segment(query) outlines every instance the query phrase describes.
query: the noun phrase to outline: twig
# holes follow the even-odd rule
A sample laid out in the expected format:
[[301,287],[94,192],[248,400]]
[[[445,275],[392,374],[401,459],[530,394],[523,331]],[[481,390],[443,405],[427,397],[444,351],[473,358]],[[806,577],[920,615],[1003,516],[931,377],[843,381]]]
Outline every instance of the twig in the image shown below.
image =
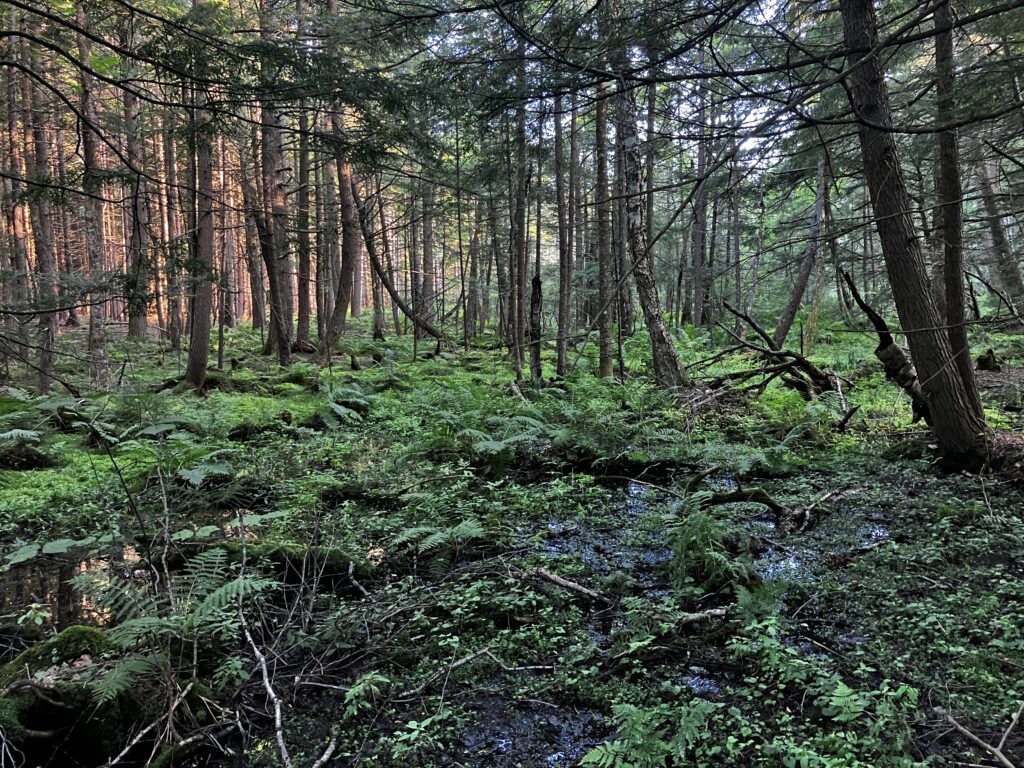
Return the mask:
[[610,606],[613,601],[606,597],[583,585],[560,576],[540,567],[522,573],[528,576],[532,575],[539,577],[564,588],[582,595],[595,602],[600,602]]
[[489,650],[484,654],[494,661],[503,671],[508,672],[537,671],[551,671],[556,668],[552,665],[535,665],[513,666],[508,666],[503,662]]
[[316,761],[311,766],[311,768],[321,768],[326,765],[333,755],[337,748],[340,729],[340,727],[336,724],[331,727],[330,732],[331,737],[329,742],[324,751]]
[[396,698],[400,700],[410,699],[420,695],[434,682],[439,678],[448,676],[453,671],[481,657],[489,654],[490,650],[490,646],[485,646],[484,648],[455,661],[445,668],[431,675],[418,686],[402,693]]
[[1006,729],[996,749],[1002,750],[1008,738],[1020,720],[1022,713],[1024,713],[1024,702],[1022,702],[1016,712],[1012,717],[1010,723]]
[[1017,768],[1004,754],[1000,748],[989,744],[981,739],[969,730],[956,721],[950,714],[946,713],[945,720],[956,730],[969,740],[987,752],[1001,765],[1005,768]]
[[178,695],[172,703],[167,713],[140,730],[121,752],[106,763],[107,768],[111,766],[115,765],[125,758],[128,754],[142,739],[160,723],[173,717],[175,711],[177,707],[184,699],[192,689],[194,682],[190,682]]
[[350,561],[348,567],[348,578],[352,585],[365,597],[369,597],[368,591],[356,579],[354,575],[354,570],[355,566],[354,561]]

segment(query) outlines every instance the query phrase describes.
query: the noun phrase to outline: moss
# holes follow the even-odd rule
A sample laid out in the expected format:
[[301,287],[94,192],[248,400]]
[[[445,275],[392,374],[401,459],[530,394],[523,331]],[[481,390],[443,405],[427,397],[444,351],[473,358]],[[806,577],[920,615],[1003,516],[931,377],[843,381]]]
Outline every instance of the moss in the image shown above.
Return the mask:
[[25,650],[9,663],[0,668],[0,687],[6,687],[27,673],[32,674],[57,664],[73,661],[86,654],[97,655],[109,649],[110,642],[105,632],[100,628],[81,625],[76,625],[67,628],[52,637]]
[[0,730],[6,739],[15,744],[21,743],[25,737],[25,728],[19,715],[26,709],[27,699],[22,695],[13,696],[0,698]]

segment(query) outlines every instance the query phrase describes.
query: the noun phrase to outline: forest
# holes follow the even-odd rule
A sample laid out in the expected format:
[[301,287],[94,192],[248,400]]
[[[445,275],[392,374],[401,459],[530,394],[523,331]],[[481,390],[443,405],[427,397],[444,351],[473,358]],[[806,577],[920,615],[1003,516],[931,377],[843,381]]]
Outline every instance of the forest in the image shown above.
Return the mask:
[[1024,0],[0,0],[0,768],[215,767],[659,768],[1024,768]]

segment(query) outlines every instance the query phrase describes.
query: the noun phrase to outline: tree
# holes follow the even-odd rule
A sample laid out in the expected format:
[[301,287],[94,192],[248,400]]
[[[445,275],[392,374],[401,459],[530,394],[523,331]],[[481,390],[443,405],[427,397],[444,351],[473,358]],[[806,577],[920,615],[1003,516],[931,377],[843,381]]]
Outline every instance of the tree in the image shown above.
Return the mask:
[[849,78],[865,173],[887,270],[903,331],[908,337],[910,348],[932,416],[932,427],[947,456],[958,464],[977,465],[986,457],[989,445],[988,432],[977,397],[969,391],[958,373],[944,320],[937,310],[929,285],[927,270],[919,239],[910,216],[911,206],[891,129],[892,120],[885,78],[876,50],[878,46],[877,24],[872,0],[840,0],[846,44],[854,51],[870,53],[852,55]]

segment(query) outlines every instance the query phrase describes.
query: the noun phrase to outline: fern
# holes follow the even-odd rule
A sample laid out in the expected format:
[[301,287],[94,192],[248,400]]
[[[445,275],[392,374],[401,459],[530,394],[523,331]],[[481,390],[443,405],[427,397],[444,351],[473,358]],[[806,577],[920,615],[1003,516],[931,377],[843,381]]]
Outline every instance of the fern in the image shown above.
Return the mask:
[[710,492],[702,491],[689,494],[679,511],[668,516],[666,520],[669,538],[673,552],[673,564],[677,585],[681,587],[695,586],[707,591],[713,591],[727,584],[740,582],[749,576],[749,566],[730,555],[725,546],[725,530],[721,523],[711,515],[706,506],[711,496]]
[[94,701],[99,704],[108,704],[138,684],[139,678],[153,675],[162,669],[166,661],[162,656],[155,654],[129,656],[118,661],[112,669],[92,684],[92,693]]
[[485,542],[491,537],[491,533],[478,519],[468,518],[455,525],[447,527],[419,526],[407,529],[396,536],[393,541],[397,547],[415,543],[418,554],[436,556],[448,553],[456,553],[473,545]]
[[31,442],[35,443],[39,442],[41,435],[40,431],[34,430],[19,429],[14,428],[0,434],[0,441],[12,441]]

